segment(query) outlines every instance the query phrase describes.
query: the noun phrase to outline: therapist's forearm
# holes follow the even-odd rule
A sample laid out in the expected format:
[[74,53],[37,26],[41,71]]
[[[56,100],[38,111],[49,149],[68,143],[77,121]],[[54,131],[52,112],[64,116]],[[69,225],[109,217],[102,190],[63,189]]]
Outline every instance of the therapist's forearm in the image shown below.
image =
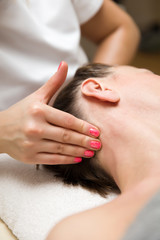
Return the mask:
[[128,26],[124,26],[120,27],[115,31],[108,36],[99,43],[97,50],[94,57],[93,62],[97,62],[104,63],[111,65],[117,64],[120,65],[130,64],[136,53],[139,44],[140,38],[140,33],[138,29],[134,24],[132,27],[129,24]]

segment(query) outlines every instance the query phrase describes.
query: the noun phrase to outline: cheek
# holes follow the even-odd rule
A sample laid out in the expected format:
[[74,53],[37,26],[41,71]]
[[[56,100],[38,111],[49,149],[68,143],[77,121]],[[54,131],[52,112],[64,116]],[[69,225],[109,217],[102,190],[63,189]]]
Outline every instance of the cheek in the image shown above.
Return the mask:
[[122,90],[122,99],[126,102],[124,103],[129,104],[133,107],[135,106],[138,107],[144,107],[151,104],[152,106],[152,102],[155,103],[160,97],[160,81],[158,81],[153,78],[153,82],[151,78],[152,77],[146,76],[148,77],[144,76],[140,78],[139,79],[137,75],[137,78],[136,78],[127,84]]

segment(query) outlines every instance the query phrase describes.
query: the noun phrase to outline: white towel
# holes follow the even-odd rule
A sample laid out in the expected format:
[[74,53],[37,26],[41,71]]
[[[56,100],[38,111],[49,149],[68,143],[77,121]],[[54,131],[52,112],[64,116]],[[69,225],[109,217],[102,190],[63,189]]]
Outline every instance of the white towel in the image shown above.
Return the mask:
[[106,199],[101,197],[97,194],[92,193],[80,187],[65,186],[62,182],[54,179],[53,174],[41,168],[38,172],[34,166],[21,163],[11,158],[5,154],[0,154],[0,217],[8,226],[19,240],[44,240],[51,228],[59,221],[65,217],[74,213],[94,207],[112,200],[116,196],[113,194],[109,195]]

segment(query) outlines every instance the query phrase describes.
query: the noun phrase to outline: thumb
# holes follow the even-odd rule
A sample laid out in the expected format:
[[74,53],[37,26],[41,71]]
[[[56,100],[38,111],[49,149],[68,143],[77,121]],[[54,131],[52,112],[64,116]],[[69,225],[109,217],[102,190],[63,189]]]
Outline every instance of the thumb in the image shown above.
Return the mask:
[[56,92],[61,86],[64,82],[66,78],[68,69],[68,66],[66,62],[61,62],[57,71],[43,86],[36,91],[39,96],[43,102],[47,104]]

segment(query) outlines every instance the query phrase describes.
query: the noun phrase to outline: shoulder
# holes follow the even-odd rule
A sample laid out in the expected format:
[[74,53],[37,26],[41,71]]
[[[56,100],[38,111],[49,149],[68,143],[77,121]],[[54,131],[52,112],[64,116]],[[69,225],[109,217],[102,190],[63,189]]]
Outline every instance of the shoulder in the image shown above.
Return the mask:
[[97,208],[93,209],[82,212],[66,218],[58,223],[51,231],[47,239],[48,240],[83,240],[90,239],[95,240],[99,238],[99,234],[102,235],[102,230],[100,234],[100,230],[99,225],[97,222],[99,218],[97,214],[97,213],[101,212],[101,208]]
[[135,201],[133,197],[130,199],[121,196],[105,204],[95,208],[76,214],[66,218],[57,224],[51,231],[47,239],[45,240],[88,240],[86,239],[98,240],[96,239],[106,240],[106,238],[111,239],[118,239],[122,236],[129,225],[133,219],[133,214],[130,208],[134,207]]
[[82,240],[81,231],[80,232],[81,224],[79,218],[75,217],[76,216],[71,216],[59,222],[51,231],[47,239],[48,240],[80,240],[80,239]]
[[78,1],[80,0],[72,0],[72,3],[76,12],[78,19],[80,24],[83,24],[93,17],[99,10],[102,6],[103,4],[103,0],[92,0],[88,1],[84,0]]

